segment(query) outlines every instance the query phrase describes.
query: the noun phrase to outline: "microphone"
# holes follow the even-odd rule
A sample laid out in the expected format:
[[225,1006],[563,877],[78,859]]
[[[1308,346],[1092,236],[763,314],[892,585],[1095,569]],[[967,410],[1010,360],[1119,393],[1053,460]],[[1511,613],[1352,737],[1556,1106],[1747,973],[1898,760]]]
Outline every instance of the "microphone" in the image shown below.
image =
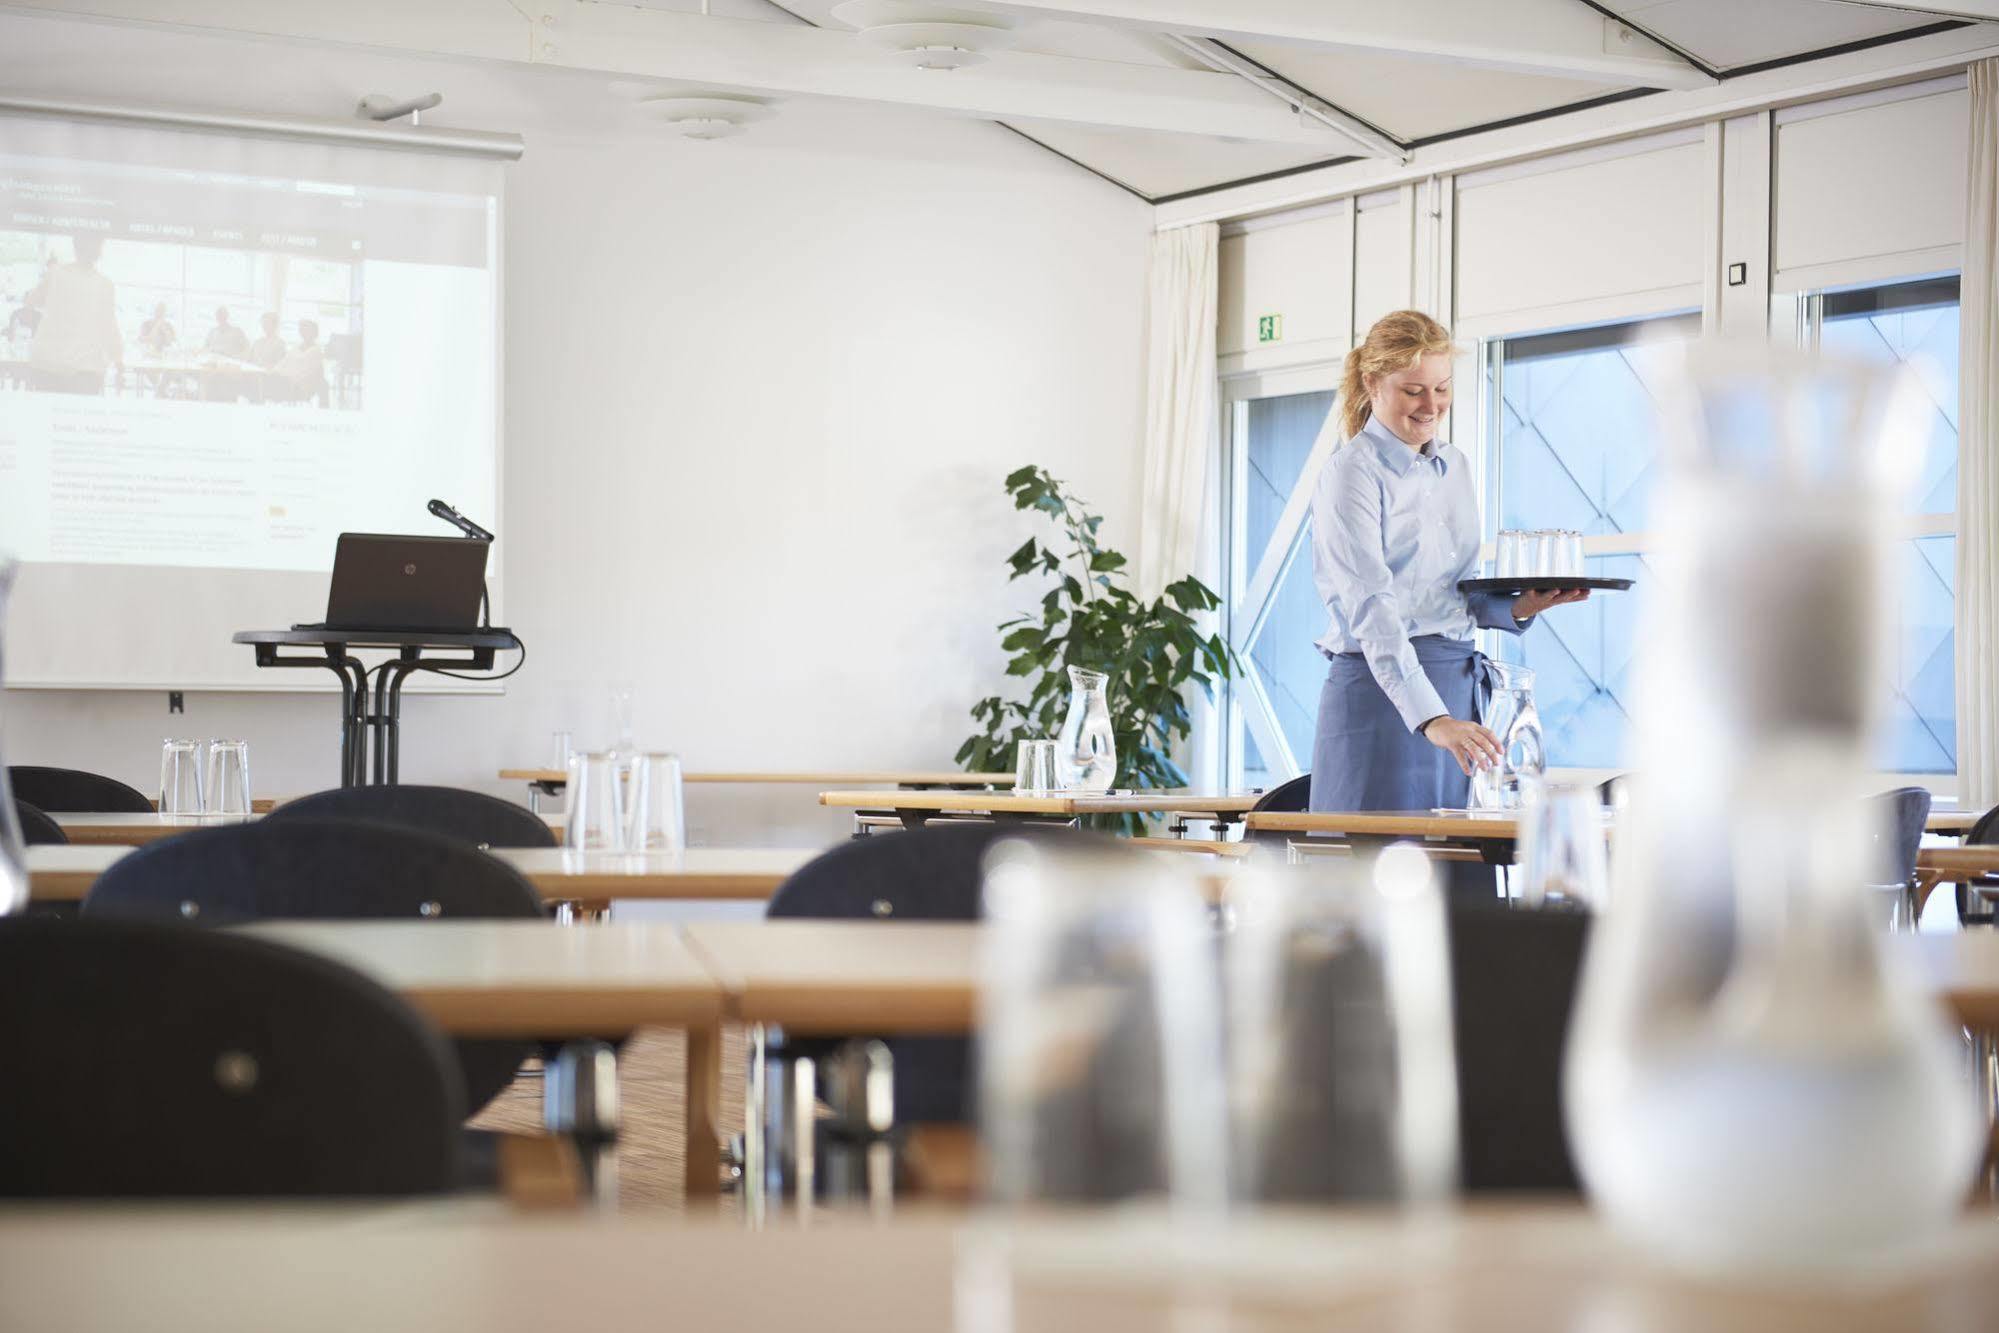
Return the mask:
[[441,499],[431,499],[428,505],[429,512],[456,527],[467,537],[489,541],[495,540],[494,535],[489,531],[465,517]]

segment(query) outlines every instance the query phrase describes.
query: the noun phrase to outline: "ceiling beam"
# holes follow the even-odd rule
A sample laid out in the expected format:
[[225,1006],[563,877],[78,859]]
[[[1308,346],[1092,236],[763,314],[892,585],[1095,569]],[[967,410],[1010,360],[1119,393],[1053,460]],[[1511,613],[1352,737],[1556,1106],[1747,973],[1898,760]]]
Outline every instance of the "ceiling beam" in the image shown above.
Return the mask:
[[1914,16],[1977,21],[1999,21],[1999,0],[1892,0],[1836,0],[1851,7],[1902,11]]
[[1617,85],[1681,89],[1712,86],[1715,78],[1636,31],[1573,0],[1293,0],[963,0],[981,7],[1020,15],[1187,34],[1233,42],[1268,42],[1433,61]]
[[505,0],[61,0],[38,0],[18,8],[162,26],[218,30],[430,55],[530,63],[762,95],[822,97],[996,119],[1031,119],[1286,143],[1329,153],[1344,150],[1345,139],[1229,73],[999,51],[985,65],[949,74],[903,67],[844,31],[575,0],[539,0],[520,11]]

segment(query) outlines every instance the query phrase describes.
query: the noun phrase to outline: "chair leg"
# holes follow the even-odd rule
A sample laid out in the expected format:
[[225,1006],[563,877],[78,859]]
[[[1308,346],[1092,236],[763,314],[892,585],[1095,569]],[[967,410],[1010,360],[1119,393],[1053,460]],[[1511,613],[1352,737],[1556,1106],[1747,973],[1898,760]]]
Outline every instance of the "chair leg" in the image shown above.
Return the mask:
[[617,1145],[620,1124],[616,1050],[610,1043],[590,1039],[565,1043],[544,1072],[544,1122],[549,1131],[575,1141],[591,1193],[600,1207],[615,1211],[618,1202]]

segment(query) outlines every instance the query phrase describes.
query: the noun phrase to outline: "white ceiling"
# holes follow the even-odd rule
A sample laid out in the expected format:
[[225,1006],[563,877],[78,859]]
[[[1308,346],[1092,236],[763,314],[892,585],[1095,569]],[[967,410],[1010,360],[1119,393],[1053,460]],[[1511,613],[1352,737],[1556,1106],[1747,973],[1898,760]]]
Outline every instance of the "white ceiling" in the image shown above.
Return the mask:
[[[943,73],[903,69],[851,37],[825,0],[343,0],[0,0],[15,8],[366,48],[545,65],[566,84],[592,79],[628,105],[635,89],[758,92],[831,111],[892,109],[996,120],[1132,192],[1154,201],[1333,162],[1367,152],[1337,126],[1378,133],[1377,153],[1561,111],[1598,99],[1647,95],[1647,79],[1698,87],[1755,67],[1918,34],[1969,8],[1999,14],[1996,0],[944,0],[1013,12],[1022,22],[1019,45],[979,67]],[[1291,103],[1303,99],[1317,114],[1295,115]]]

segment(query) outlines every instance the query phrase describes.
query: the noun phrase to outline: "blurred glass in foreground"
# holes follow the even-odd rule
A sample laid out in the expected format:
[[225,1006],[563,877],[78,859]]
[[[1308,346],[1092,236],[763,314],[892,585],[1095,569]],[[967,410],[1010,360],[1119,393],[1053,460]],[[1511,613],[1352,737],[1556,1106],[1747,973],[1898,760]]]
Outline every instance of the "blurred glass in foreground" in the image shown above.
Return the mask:
[[1216,1214],[1226,1205],[1227,1124],[1222,1080],[1215,939],[1193,870],[1122,850],[1060,849],[1023,839],[1000,843],[987,857],[979,1057],[979,1118],[991,1199],[1003,1205],[1101,1203],[1148,1198],[1169,1202],[1176,1214]]
[[1948,1226],[1972,1180],[1975,1128],[1969,1091],[1954,1075],[1938,1010],[1884,955],[1866,917],[1869,822],[1855,816],[1865,792],[1887,661],[1892,559],[1903,482],[1920,450],[1926,410],[1901,372],[1762,346],[1696,346],[1667,401],[1668,453],[1657,513],[1658,552],[1634,714],[1639,772],[1615,850],[1613,891],[1591,940],[1569,1047],[1566,1096],[1573,1144],[1592,1198],[1620,1232],[1662,1258],[1704,1268],[1817,1268],[1922,1245]]

